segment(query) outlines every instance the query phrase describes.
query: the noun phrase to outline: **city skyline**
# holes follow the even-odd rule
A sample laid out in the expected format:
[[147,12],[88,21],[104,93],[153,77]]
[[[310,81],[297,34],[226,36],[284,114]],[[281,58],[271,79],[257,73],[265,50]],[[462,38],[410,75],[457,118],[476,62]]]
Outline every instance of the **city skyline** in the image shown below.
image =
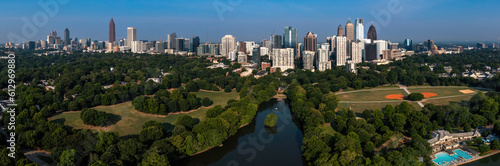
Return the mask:
[[[357,3],[319,1],[309,2],[300,2],[284,3],[280,1],[271,2],[259,1],[251,3],[245,1],[231,6],[227,1],[212,1],[172,2],[153,1],[146,3],[133,2],[120,4],[113,1],[104,3],[83,17],[72,17],[90,4],[70,0],[67,4],[61,4],[53,17],[49,17],[45,26],[36,27],[38,32],[25,38],[29,41],[42,40],[51,30],[62,31],[67,27],[72,31],[72,37],[87,38],[103,41],[108,39],[108,24],[110,19],[114,18],[116,25],[116,39],[126,38],[126,27],[138,27],[137,40],[164,40],[168,34],[176,32],[181,37],[187,38],[200,35],[201,43],[219,41],[225,34],[230,34],[244,41],[261,41],[262,36],[270,36],[274,29],[281,34],[279,30],[286,26],[290,26],[297,29],[298,42],[303,42],[300,37],[311,31],[318,35],[318,41],[325,41],[327,37],[335,35],[336,25],[345,24],[348,18],[363,18],[365,26],[375,23],[381,39],[401,42],[407,38],[417,41],[432,39],[436,41],[498,41],[499,34],[497,29],[498,25],[486,16],[495,14],[496,10],[487,10],[499,2],[484,3],[443,1],[438,2],[426,1],[413,2],[401,0],[397,6],[400,11],[395,14],[389,13],[391,18],[389,21],[380,20],[379,16],[383,13],[389,11],[388,6],[394,1],[385,1],[377,2],[365,1]],[[0,19],[7,23],[0,33],[0,43],[9,42],[8,33],[14,33],[22,36],[23,17],[30,21],[37,11],[43,11],[43,7],[38,4],[34,3],[22,6],[26,8],[15,7],[3,10],[3,12],[10,12],[8,16]],[[228,9],[220,18],[214,5],[218,2],[227,5]],[[332,14],[324,14],[320,12],[323,6],[338,6],[333,8]],[[106,11],[104,7],[111,4],[116,5],[118,9]],[[136,11],[124,12],[132,7],[147,8],[147,12],[142,9]],[[6,2],[8,6],[15,6],[16,2]],[[271,17],[265,18],[259,17],[266,14]],[[443,4],[453,9],[442,8]],[[466,8],[471,12],[460,12]],[[257,8],[263,11],[255,10],[248,10],[252,8]],[[352,10],[352,6],[357,6],[356,10]],[[287,15],[280,13],[288,11]],[[482,25],[478,31],[477,25]],[[256,29],[253,25],[260,25]],[[276,9],[273,14],[271,9]],[[386,26],[380,25],[387,22]],[[165,14],[159,14],[164,10]],[[290,11],[298,11],[291,14]],[[454,28],[448,28],[454,24]]]

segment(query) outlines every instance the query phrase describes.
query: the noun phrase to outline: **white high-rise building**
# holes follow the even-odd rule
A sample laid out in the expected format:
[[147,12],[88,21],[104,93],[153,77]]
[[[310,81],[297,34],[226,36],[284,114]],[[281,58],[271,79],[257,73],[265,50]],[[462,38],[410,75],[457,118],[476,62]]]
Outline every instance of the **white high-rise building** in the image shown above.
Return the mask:
[[285,71],[289,69],[294,69],[294,49],[292,48],[275,48],[273,49],[272,64],[272,68],[280,68],[281,71]]
[[303,69],[306,70],[313,70],[314,68],[314,64],[313,66],[314,62],[315,52],[313,51],[304,51],[302,57],[303,65]]
[[356,19],[355,22],[355,40],[357,41],[361,41],[359,40],[364,39],[364,26],[363,19]]
[[336,52],[336,56],[335,63],[336,61],[336,66],[343,66],[346,64],[347,56],[347,38],[344,36],[337,36],[335,39]]
[[361,63],[362,61],[364,49],[364,43],[362,42],[352,42],[351,51],[351,59],[353,63]]
[[131,52],[136,53],[144,53],[144,50],[148,50],[147,49],[142,47],[144,47],[144,42],[142,41],[132,41],[131,46]]
[[176,37],[177,39],[176,33],[171,33],[173,34],[168,34],[167,37],[167,43],[168,41],[167,49],[176,49]]
[[331,63],[329,59],[329,44],[325,43],[326,44],[322,44],[320,48],[317,51],[316,66],[319,71],[324,71],[328,69],[331,69]]
[[252,51],[255,46],[255,42],[251,41],[245,41],[245,45],[247,52],[245,53],[251,56],[253,55],[253,52]]
[[269,55],[269,48],[267,47],[260,47],[260,55],[262,56]]
[[229,52],[228,56],[229,60],[234,61],[236,60],[237,56],[237,52],[236,51],[232,51],[230,52]]
[[128,27],[127,30],[127,46],[132,47],[132,43],[133,41],[137,41],[136,30],[136,28],[134,27]]
[[225,57],[228,58],[229,58],[229,53],[231,52],[235,52],[235,55],[237,50],[236,38],[231,35],[225,35],[222,39],[221,49],[220,54]]
[[155,45],[155,51],[158,53],[164,54],[165,53],[164,42],[162,41],[157,41]]
[[380,58],[383,54],[383,51],[388,49],[387,46],[388,46],[387,41],[383,40],[375,40],[374,43],[375,43],[377,48],[376,51],[377,60],[380,60]]

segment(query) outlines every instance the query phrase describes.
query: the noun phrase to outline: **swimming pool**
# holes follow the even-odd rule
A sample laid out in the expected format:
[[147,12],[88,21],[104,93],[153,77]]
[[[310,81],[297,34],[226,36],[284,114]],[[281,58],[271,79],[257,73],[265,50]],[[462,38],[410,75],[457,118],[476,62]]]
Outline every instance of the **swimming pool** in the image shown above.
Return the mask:
[[436,159],[433,160],[437,165],[442,166],[446,166],[453,162],[460,157],[462,157],[467,160],[473,158],[469,154],[465,152],[460,149],[455,150],[452,152],[455,152],[455,155],[450,156],[448,153],[444,152],[442,152],[435,154],[436,158]]

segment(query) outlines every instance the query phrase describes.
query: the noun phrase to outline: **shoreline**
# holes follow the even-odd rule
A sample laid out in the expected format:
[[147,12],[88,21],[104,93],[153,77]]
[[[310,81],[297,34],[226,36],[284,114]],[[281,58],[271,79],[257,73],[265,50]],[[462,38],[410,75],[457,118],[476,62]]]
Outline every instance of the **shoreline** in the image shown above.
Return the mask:
[[[215,146],[209,147],[201,151],[191,154],[191,155],[179,157],[179,160],[186,158],[195,156],[208,151],[214,148],[218,147],[222,147],[223,146],[223,142],[222,144]],[[237,129],[240,129],[249,125],[251,123],[247,123],[242,125]],[[231,137],[232,136],[234,135],[230,135],[223,141],[225,141]]]
[[485,155],[481,156],[480,156],[471,160],[461,163],[460,163],[455,166],[463,165],[469,163],[474,162],[478,160],[492,156],[500,153],[500,150],[491,150],[493,151],[489,151],[491,152]]

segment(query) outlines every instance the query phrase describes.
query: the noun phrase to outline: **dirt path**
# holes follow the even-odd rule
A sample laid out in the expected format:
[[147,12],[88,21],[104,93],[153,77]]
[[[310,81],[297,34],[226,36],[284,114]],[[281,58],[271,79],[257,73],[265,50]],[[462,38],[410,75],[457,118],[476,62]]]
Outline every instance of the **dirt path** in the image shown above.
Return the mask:
[[49,166],[51,165],[42,160],[37,157],[38,155],[50,157],[50,153],[46,151],[39,150],[25,151],[23,149],[23,152],[26,157],[27,158],[34,163],[41,166]]

